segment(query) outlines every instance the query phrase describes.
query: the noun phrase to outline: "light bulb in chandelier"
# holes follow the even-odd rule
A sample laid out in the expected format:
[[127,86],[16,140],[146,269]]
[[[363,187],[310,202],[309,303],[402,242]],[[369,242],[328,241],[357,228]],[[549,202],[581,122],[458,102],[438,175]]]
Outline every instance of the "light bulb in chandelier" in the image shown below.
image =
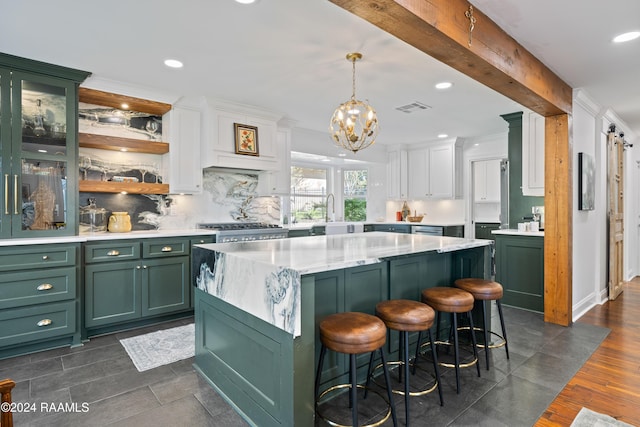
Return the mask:
[[353,64],[352,83],[352,95],[350,100],[340,105],[335,111],[330,122],[330,129],[332,138],[337,145],[354,153],[368,147],[374,143],[378,132],[378,121],[376,113],[373,107],[362,101],[356,99],[355,94],[355,62],[363,57],[361,53],[350,53],[345,57]]

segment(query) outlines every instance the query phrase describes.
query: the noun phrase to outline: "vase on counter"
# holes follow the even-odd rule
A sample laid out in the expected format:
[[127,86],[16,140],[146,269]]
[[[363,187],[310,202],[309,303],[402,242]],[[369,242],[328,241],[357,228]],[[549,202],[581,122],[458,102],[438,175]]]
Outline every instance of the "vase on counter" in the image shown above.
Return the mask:
[[108,232],[128,232],[132,229],[131,222],[129,214],[126,212],[112,212],[112,214],[109,218],[108,225]]

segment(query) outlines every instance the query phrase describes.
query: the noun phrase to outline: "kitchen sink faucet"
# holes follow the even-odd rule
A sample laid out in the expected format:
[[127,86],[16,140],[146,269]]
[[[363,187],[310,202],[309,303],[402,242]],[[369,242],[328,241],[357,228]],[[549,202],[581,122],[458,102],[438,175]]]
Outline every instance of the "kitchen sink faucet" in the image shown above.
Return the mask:
[[333,194],[334,193],[329,193],[326,198],[325,205],[325,222],[329,222],[329,200],[331,197],[332,201],[332,214],[335,215],[335,198]]

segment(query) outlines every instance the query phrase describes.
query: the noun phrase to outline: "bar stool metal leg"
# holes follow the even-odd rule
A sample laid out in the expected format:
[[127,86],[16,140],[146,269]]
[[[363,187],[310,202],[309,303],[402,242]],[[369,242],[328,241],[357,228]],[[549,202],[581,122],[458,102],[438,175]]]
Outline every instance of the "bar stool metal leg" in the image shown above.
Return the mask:
[[506,355],[507,359],[509,359],[509,356],[508,343],[505,325],[502,309],[501,302],[499,299],[495,301],[498,309],[502,332],[505,345]]

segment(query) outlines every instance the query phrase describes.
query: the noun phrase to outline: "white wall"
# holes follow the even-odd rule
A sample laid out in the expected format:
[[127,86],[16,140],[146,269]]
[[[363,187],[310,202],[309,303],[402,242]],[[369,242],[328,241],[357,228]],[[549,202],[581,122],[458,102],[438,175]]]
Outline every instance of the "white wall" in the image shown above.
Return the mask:
[[573,151],[572,155],[573,167],[572,175],[573,197],[572,209],[573,213],[573,245],[572,288],[573,298],[572,303],[574,320],[595,304],[600,303],[600,290],[603,284],[600,272],[602,259],[606,256],[606,242],[602,241],[602,220],[606,215],[606,192],[602,194],[602,186],[597,184],[595,199],[595,210],[591,211],[578,210],[578,153],[582,152],[593,157],[596,162],[596,183],[606,182],[606,162],[602,162],[602,153],[597,149],[600,144],[599,128],[598,123],[599,106],[591,101],[584,92],[576,91],[574,95],[572,125],[573,132],[571,136],[573,143]]
[[[608,295],[608,260],[607,256],[608,244],[607,216],[608,210],[607,169],[608,164],[607,151],[607,133],[610,124],[615,123],[618,131],[625,131],[626,126],[612,111],[603,109],[589,98],[588,94],[582,90],[575,90],[574,95],[572,123],[573,163],[573,246],[572,287],[573,297],[572,304],[574,322],[594,305],[606,302]],[[640,158],[639,149],[628,149],[625,154],[625,175],[624,179],[625,213],[624,273],[627,280],[638,273],[639,222],[640,204],[638,200],[640,196],[637,162]],[[582,211],[578,209],[578,152],[586,153],[594,156],[596,167],[595,211]],[[632,144],[636,138],[627,132],[626,140]]]

